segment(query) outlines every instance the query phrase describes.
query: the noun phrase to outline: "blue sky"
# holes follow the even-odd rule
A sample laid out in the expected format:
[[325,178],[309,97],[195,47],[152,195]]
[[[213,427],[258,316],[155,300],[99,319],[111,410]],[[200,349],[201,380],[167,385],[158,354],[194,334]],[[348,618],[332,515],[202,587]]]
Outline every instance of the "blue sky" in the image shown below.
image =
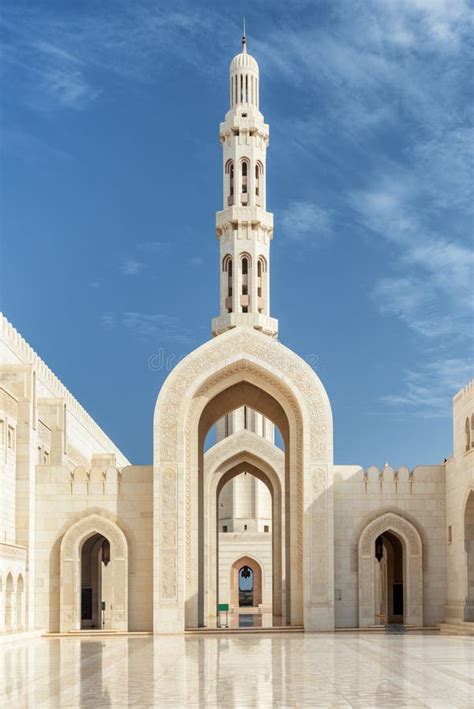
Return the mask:
[[469,75],[474,19],[473,5],[463,0],[358,0],[307,2],[66,2],[5,2],[2,15],[3,70],[1,302],[5,314],[110,436],[135,463],[151,463],[152,419],[155,398],[170,366],[210,336],[210,320],[218,312],[218,248],[214,228],[215,211],[221,208],[222,163],[217,128],[228,106],[228,64],[240,47],[241,17],[246,15],[249,49],[260,63],[261,106],[271,131],[267,173],[268,208],[276,214],[272,250],[272,315],[280,320],[280,340],[311,362],[327,389],[333,407],[336,462],[367,465],[435,464],[451,453],[450,397],[472,376],[472,203],[472,81]]

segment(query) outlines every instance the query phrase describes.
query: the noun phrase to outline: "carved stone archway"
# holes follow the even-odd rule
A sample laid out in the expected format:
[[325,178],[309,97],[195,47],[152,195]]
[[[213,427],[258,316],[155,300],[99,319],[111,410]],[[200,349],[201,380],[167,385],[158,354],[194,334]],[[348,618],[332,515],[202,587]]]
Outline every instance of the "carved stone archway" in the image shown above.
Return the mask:
[[207,540],[205,562],[207,603],[205,620],[212,623],[216,621],[218,561],[217,546],[217,500],[221,490],[226,483],[241,472],[249,472],[263,482],[269,490],[272,498],[272,521],[273,615],[283,616],[284,600],[284,591],[282,579],[285,567],[285,545],[284,455],[281,450],[269,441],[250,431],[242,430],[222,440],[205,453],[205,464],[204,533]]
[[195,627],[204,621],[204,600],[203,443],[209,428],[227,413],[245,404],[275,423],[285,439],[285,494],[288,501],[286,513],[288,521],[285,545],[288,590],[286,600],[291,624],[303,624],[307,630],[331,630],[334,626],[332,476],[332,416],[327,394],[315,373],[303,360],[278,342],[249,327],[237,327],[204,344],[181,361],[165,381],[157,401],[154,425],[154,632],[181,632],[186,626]]
[[125,535],[118,525],[106,517],[94,513],[88,515],[74,523],[65,534],[61,542],[60,553],[60,632],[67,632],[80,629],[81,625],[80,617],[81,605],[81,551],[83,543],[93,535],[100,534],[110,542],[110,555],[113,566],[113,596],[111,600],[112,612],[112,629],[119,630],[128,630],[128,545]]
[[404,624],[409,625],[423,626],[423,553],[421,536],[413,524],[399,515],[392,513],[386,513],[368,523],[360,536],[358,547],[359,603],[359,627],[369,627],[376,624],[376,572],[375,543],[376,539],[386,532],[391,532],[399,538],[403,546],[404,582]]
[[238,559],[232,564],[231,571],[230,586],[231,592],[230,596],[231,602],[231,610],[239,612],[239,573],[243,566],[247,566],[251,569],[253,576],[253,607],[257,607],[262,604],[263,574],[263,570],[261,565],[254,557],[246,555]]

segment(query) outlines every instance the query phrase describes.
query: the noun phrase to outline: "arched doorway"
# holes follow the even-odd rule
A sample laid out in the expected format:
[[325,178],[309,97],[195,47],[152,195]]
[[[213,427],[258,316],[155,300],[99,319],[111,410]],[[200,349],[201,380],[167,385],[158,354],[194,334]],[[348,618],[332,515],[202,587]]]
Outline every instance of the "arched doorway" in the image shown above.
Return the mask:
[[281,430],[285,451],[284,496],[288,503],[285,512],[285,617],[293,625],[303,624],[309,630],[328,630],[334,627],[332,482],[332,417],[326,393],[315,373],[304,361],[279,343],[251,328],[239,327],[222,334],[193,352],[172,371],[163,386],[157,401],[154,423],[154,555],[154,632],[181,632],[185,626],[196,627],[204,622],[206,599],[205,594],[204,485],[203,444],[208,431],[218,419],[242,406],[254,410],[276,425]]
[[377,564],[375,565],[376,571],[375,591],[376,595],[376,618],[380,624],[395,624],[404,622],[404,571],[403,544],[399,537],[390,531],[386,531],[375,540],[375,547],[374,551]]
[[464,528],[465,549],[466,559],[466,569],[467,583],[464,616],[464,621],[474,621],[474,491],[470,491],[465,507]]
[[100,629],[104,620],[104,629],[128,630],[128,544],[124,533],[114,521],[96,512],[81,519],[71,526],[64,535],[60,549],[60,632],[93,627]]
[[111,565],[110,542],[106,537],[100,534],[94,534],[83,542],[81,553],[81,629],[106,629],[110,627],[110,613],[111,609],[110,599],[113,593],[113,569]]
[[14,585],[12,573],[8,573],[6,578],[5,589],[5,632],[12,632],[14,629]]
[[19,631],[24,630],[24,586],[23,577],[20,573],[17,580],[16,597],[16,630]]
[[[284,491],[284,454],[281,449],[254,432],[241,430],[218,442],[205,454],[205,486],[204,511],[206,547],[206,562],[205,591],[207,600],[205,624],[215,626],[217,603],[231,603],[229,571],[237,553],[241,556],[253,555],[259,557],[258,545],[246,541],[247,533],[243,533],[237,543],[229,543],[234,557],[229,559],[230,549],[224,556],[219,542],[228,539],[219,525],[220,499],[226,487],[243,476],[259,483],[270,497],[269,522],[268,530],[264,528],[266,543],[271,548],[264,554],[266,571],[262,613],[274,615],[274,622],[282,625],[282,609],[286,609],[285,596],[286,581],[285,576],[285,527],[286,521]],[[220,583],[224,580],[224,594]],[[233,500],[232,509],[237,512]]]
[[422,545],[421,536],[413,524],[401,516],[391,512],[382,515],[366,525],[360,536],[358,548],[359,596],[359,627],[367,627],[394,622],[402,622],[408,625],[423,626],[423,586]]
[[262,603],[262,597],[263,575],[261,566],[256,560],[251,557],[245,556],[235,561],[232,566],[230,582],[231,584],[231,605],[233,610],[256,608]]
[[[221,494],[227,485],[243,476],[263,483],[271,498],[271,511],[272,531],[262,535],[250,535],[252,541],[246,541],[248,531],[235,536],[226,554],[238,551],[247,562],[247,566],[251,569],[256,585],[258,602],[253,607],[271,618],[272,614],[278,617],[277,624],[282,624],[281,616],[284,597],[285,581],[283,574],[284,553],[283,549],[284,529],[282,492],[278,475],[267,463],[245,452],[232,457],[209,479],[209,498],[211,503],[215,500],[214,510],[209,516],[209,529],[210,537],[207,549],[208,555],[207,573],[209,582],[206,588],[208,601],[206,624],[214,625],[217,603],[230,602],[231,608],[237,613],[239,608],[238,595],[234,592],[237,587],[236,566],[232,564],[233,574],[231,578],[230,587],[221,589],[220,584],[224,567],[228,573],[227,559],[220,556],[221,549],[219,541],[222,537],[218,525],[218,507]],[[256,561],[255,556],[261,554],[268,556],[266,564],[265,588],[262,584],[263,574],[262,564]],[[252,542],[257,542],[253,547]]]

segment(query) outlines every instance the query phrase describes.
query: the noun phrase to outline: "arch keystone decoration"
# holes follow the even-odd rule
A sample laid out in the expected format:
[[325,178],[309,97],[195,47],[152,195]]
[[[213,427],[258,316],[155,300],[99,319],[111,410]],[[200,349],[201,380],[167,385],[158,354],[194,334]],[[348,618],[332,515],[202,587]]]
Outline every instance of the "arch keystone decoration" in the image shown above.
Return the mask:
[[81,629],[81,551],[83,543],[94,534],[100,534],[108,539],[110,544],[111,558],[114,570],[112,606],[112,629],[119,630],[128,630],[128,544],[124,533],[118,525],[110,519],[97,513],[92,513],[74,523],[65,533],[60,545],[60,632],[67,632]]
[[369,627],[375,624],[375,600],[376,596],[375,583],[376,576],[375,569],[375,539],[386,532],[392,532],[401,540],[403,550],[404,618],[405,625],[423,626],[423,547],[420,534],[413,524],[398,514],[390,512],[382,515],[369,522],[361,533],[358,546],[359,604],[359,627]]

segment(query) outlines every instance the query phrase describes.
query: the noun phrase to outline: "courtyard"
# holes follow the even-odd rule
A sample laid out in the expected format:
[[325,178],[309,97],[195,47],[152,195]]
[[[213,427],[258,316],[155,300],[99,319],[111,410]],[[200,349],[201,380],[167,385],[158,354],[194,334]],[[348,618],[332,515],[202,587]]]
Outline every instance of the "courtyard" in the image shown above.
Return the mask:
[[346,632],[321,634],[287,633],[276,634],[243,632],[239,634],[170,636],[32,639],[0,645],[0,707],[20,709],[26,707],[188,707],[327,707],[472,707],[474,703],[474,638],[433,634],[371,633]]

